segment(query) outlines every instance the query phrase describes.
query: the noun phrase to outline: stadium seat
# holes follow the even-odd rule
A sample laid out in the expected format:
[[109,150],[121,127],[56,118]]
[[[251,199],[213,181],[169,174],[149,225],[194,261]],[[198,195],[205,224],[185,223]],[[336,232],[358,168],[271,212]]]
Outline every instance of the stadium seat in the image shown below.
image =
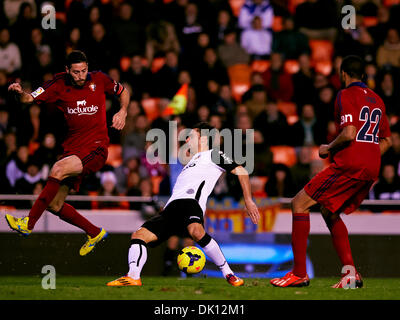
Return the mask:
[[280,163],[284,164],[289,167],[290,167],[297,163],[297,157],[296,152],[294,147],[281,145],[279,146],[271,146],[270,149],[273,154],[273,162],[276,163]]
[[368,28],[369,27],[370,27],[374,26],[378,24],[378,21],[377,17],[371,16],[364,16],[363,19],[363,25]]
[[153,194],[157,195],[159,192],[159,188],[160,184],[163,179],[163,177],[161,176],[151,176],[152,185],[153,189]]
[[289,59],[284,62],[284,69],[287,73],[292,74],[296,73],[298,72],[300,68],[299,63],[298,61],[293,59]]
[[331,74],[333,66],[332,65],[332,61],[328,60],[326,61],[319,61],[314,64],[314,68],[317,73],[320,73],[326,76],[327,76],[330,74]]
[[33,155],[35,152],[40,146],[41,145],[37,142],[30,141],[28,145],[28,151],[29,155]]
[[272,28],[273,32],[278,32],[282,31],[283,27],[283,20],[282,16],[274,16],[273,21]]
[[246,64],[239,64],[228,67],[228,72],[232,93],[232,95],[236,101],[240,102],[242,96],[250,87],[251,67]]
[[231,8],[234,15],[234,16],[238,17],[238,16],[240,12],[241,8],[245,2],[245,0],[229,0],[229,3]]
[[122,146],[118,144],[110,144],[109,148],[108,149],[108,157],[106,163],[114,167],[117,167],[121,165],[123,161],[122,156]]
[[146,99],[143,99],[141,102],[142,105],[147,117],[149,121],[152,121],[158,117],[159,117],[160,113],[159,108],[159,98],[150,98]]
[[122,72],[127,72],[128,70],[131,66],[131,58],[127,56],[125,56],[120,59],[120,67]]
[[400,0],[384,0],[383,3],[386,7],[390,7],[391,6],[400,4]]
[[270,60],[254,60],[251,64],[251,69],[253,72],[257,72],[262,73],[266,71],[270,66]]
[[286,102],[280,101],[282,102],[278,102],[278,110],[283,113],[286,117],[288,124],[291,125],[298,121],[299,118],[297,114],[297,108],[295,103],[290,102]]
[[154,73],[155,73],[161,69],[165,63],[165,57],[156,57],[158,58],[154,58],[151,65],[151,72]]
[[332,42],[328,40],[309,40],[309,44],[311,51],[311,61],[315,63],[321,61],[330,61],[332,60],[333,52],[334,51]]

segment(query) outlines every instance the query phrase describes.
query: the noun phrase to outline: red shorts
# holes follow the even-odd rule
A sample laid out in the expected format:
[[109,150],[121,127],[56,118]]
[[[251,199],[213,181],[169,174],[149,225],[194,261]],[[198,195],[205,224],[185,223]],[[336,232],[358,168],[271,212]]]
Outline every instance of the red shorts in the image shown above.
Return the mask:
[[83,150],[81,151],[67,152],[62,155],[60,159],[65,158],[72,155],[76,155],[81,159],[83,167],[82,173],[77,176],[64,179],[63,183],[69,186],[77,192],[78,192],[81,184],[84,177],[90,174],[98,171],[105,165],[108,155],[108,147],[102,146],[92,151]]
[[316,201],[325,208],[334,213],[339,212],[343,212],[347,215],[357,209],[368,194],[375,180],[361,180],[348,177],[335,170],[330,166],[315,176],[304,188],[305,192],[314,200]]

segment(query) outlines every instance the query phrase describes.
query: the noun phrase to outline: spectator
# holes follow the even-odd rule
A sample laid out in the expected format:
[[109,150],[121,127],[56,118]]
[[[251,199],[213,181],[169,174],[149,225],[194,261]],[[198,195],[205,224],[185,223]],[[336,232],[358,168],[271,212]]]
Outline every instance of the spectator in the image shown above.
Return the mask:
[[389,29],[390,25],[389,23],[390,13],[388,8],[384,6],[380,6],[377,13],[377,17],[378,23],[374,26],[369,27],[368,30],[374,40],[375,49],[376,49],[381,45],[382,45]]
[[152,74],[150,70],[143,65],[142,57],[138,55],[134,55],[131,60],[131,68],[124,74],[123,79],[131,84],[132,88],[133,94],[131,98],[140,102],[144,97],[149,96],[152,91]]
[[130,186],[128,182],[129,173],[134,172],[138,173],[139,178],[147,178],[148,174],[147,170],[142,166],[138,157],[133,156],[126,159],[119,167],[115,168],[114,172],[116,176],[117,180],[117,186],[116,184],[117,191],[121,194],[126,194]]
[[262,28],[261,18],[257,16],[253,18],[251,28],[248,28],[242,32],[241,39],[241,45],[251,57],[252,60],[268,60],[271,53],[272,42],[273,38],[271,31]]
[[283,17],[283,27],[282,31],[275,33],[273,39],[272,51],[282,53],[285,59],[298,59],[300,55],[306,54],[310,54],[310,50],[307,36],[295,29],[294,21],[292,17]]
[[286,197],[290,198],[295,195],[295,191],[292,176],[290,170],[286,165],[282,164],[274,164],[265,186],[265,191],[268,197]]
[[394,77],[392,73],[386,71],[381,78],[381,80],[378,85],[377,92],[382,99],[385,105],[387,115],[391,118],[394,116],[400,117],[400,95],[398,90],[395,90],[396,86],[394,82]]
[[1,107],[0,110],[0,140],[3,139],[6,133],[11,130],[11,124],[9,118],[9,112],[3,107]]
[[273,99],[279,102],[282,101],[291,101],[293,94],[293,85],[291,75],[286,72],[283,67],[283,59],[281,54],[276,52],[271,54],[271,63],[270,68],[266,70],[263,74],[264,82],[267,92],[268,97]]
[[135,129],[124,137],[123,148],[123,159],[127,159],[133,156],[135,157],[139,157],[144,149],[146,141],[146,133],[148,129],[148,121],[145,115],[141,114],[136,119]]
[[49,170],[51,166],[55,163],[61,151],[56,143],[56,139],[53,133],[49,132],[49,133],[45,134],[38,149],[35,151],[33,157],[34,161],[40,165],[40,167],[47,166],[47,170]]
[[196,48],[197,41],[198,35],[205,31],[203,25],[199,19],[198,7],[195,3],[189,2],[185,8],[185,16],[184,23],[181,28],[177,28],[177,35],[183,52],[186,56],[190,56],[190,54],[195,52]]
[[6,176],[11,187],[14,188],[17,180],[23,177],[23,176],[26,171],[29,158],[29,151],[27,146],[22,145],[18,147],[17,151],[15,156],[11,156],[10,160],[9,161],[6,165]]
[[262,85],[257,85],[259,86],[254,86],[252,89],[252,94],[250,99],[245,102],[245,104],[247,108],[248,113],[252,120],[253,120],[264,110],[265,110],[267,102],[267,95],[265,89]]
[[117,63],[117,59],[115,55],[115,51],[113,49],[115,45],[107,34],[104,25],[100,23],[95,23],[92,27],[91,31],[91,35],[87,42],[86,49],[86,53],[89,58],[89,61],[91,70],[107,70]]
[[290,138],[288,134],[289,130],[289,126],[286,119],[285,115],[279,111],[277,105],[275,101],[270,100],[266,103],[265,108],[254,120],[254,128],[262,133],[264,138],[265,143],[267,146],[276,145],[287,145]]
[[309,103],[314,103],[316,96],[316,91],[314,87],[314,80],[315,72],[311,65],[310,56],[307,54],[303,54],[298,57],[299,67],[299,71],[292,76],[293,86],[294,90],[293,101],[298,105],[303,105]]
[[316,117],[321,124],[322,125],[326,126],[329,121],[334,121],[334,109],[335,97],[335,93],[334,89],[330,86],[326,86],[321,88],[318,92],[318,96],[317,100],[315,104],[315,109]]
[[255,129],[254,134],[254,167],[253,176],[269,176],[272,167],[273,161],[273,154],[265,140],[263,135],[261,131]]
[[8,28],[1,28],[0,31],[0,69],[6,70],[8,74],[12,74],[18,71],[21,67],[21,58],[20,51],[17,45],[10,41],[10,33]]
[[392,130],[392,145],[388,150],[382,157],[382,165],[386,164],[390,164],[394,166],[397,175],[400,176],[400,135],[399,126],[398,124],[391,128]]
[[386,164],[382,166],[380,179],[377,184],[373,187],[372,198],[380,200],[400,200],[400,179],[398,175],[396,175],[396,171],[394,166],[390,164]]
[[398,68],[400,65],[400,39],[398,29],[392,28],[388,30],[384,43],[378,49],[376,59],[378,66],[381,67],[387,65]]
[[226,29],[224,34],[223,41],[218,47],[217,51],[220,59],[223,64],[226,68],[238,64],[248,64],[250,60],[250,56],[242,46],[240,46],[236,39],[237,35],[235,29]]
[[[118,196],[119,194],[116,187],[117,181],[116,177],[113,171],[106,171],[101,174],[100,182],[101,184],[98,194],[100,196]],[[116,209],[121,207],[121,206],[120,202],[112,201],[99,201],[97,205],[98,210],[99,209]]]
[[216,25],[213,31],[210,32],[212,43],[213,43],[217,46],[225,42],[225,36],[229,30],[233,30],[234,29],[236,24],[231,14],[228,10],[220,10],[218,13]]
[[147,60],[149,66],[151,66],[154,58],[159,57],[163,57],[169,51],[174,51],[177,55],[180,51],[180,44],[177,37],[175,29],[173,24],[163,20],[159,21],[155,21],[147,26],[146,31],[147,38],[146,47],[146,52],[145,56]]
[[22,117],[23,121],[19,121],[18,132],[18,140],[19,142],[27,145],[31,142],[38,142],[42,140],[46,130],[45,119],[40,107],[36,104],[32,104],[29,109],[26,117]]
[[21,194],[33,194],[33,192],[35,188],[38,183],[44,184],[42,173],[39,166],[35,161],[29,160],[27,164],[27,168],[26,171],[21,178],[17,179],[15,185],[15,192]]
[[145,41],[144,37],[145,33],[142,27],[138,24],[133,21],[132,18],[133,9],[131,4],[127,2],[123,2],[120,6],[119,11],[119,15],[112,26],[112,30],[114,31],[115,40],[120,44],[120,54],[123,56],[131,56],[137,54],[144,55]]
[[180,87],[178,80],[178,76],[180,71],[179,62],[177,53],[174,51],[168,51],[166,54],[166,58],[165,63],[161,69],[155,74],[154,81],[154,92],[153,94],[157,97],[161,97],[171,99],[176,93]]
[[274,16],[273,8],[268,0],[246,0],[245,4],[241,8],[238,19],[238,24],[241,29],[245,30],[251,28],[252,22],[255,16],[260,17],[261,21],[261,25],[263,29],[267,29],[272,27]]
[[66,42],[66,46],[65,51],[66,55],[75,50],[82,50],[83,48],[83,43],[80,29],[77,27],[73,27],[69,32],[68,38]]
[[291,127],[291,137],[290,142],[292,146],[313,146],[322,144],[326,142],[326,127],[317,120],[314,109],[314,106],[310,104],[305,104],[302,108],[300,119],[295,123]]
[[304,146],[299,148],[297,156],[297,160],[296,164],[291,167],[291,171],[295,187],[295,190],[300,190],[308,183],[311,178],[311,172],[312,152],[312,148],[308,146]]

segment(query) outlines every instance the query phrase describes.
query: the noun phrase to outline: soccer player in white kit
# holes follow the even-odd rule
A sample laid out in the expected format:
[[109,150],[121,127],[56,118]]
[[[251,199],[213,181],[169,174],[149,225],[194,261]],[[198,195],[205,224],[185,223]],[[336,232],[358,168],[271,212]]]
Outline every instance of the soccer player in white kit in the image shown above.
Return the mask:
[[129,269],[128,274],[108,283],[107,286],[142,286],[140,277],[141,271],[147,259],[147,246],[153,247],[168,239],[171,235],[190,236],[203,250],[206,254],[220,269],[228,283],[234,286],[240,286],[244,284],[243,280],[236,276],[230,268],[218,244],[204,229],[204,218],[207,200],[220,176],[225,171],[237,175],[242,189],[247,213],[254,224],[258,224],[259,216],[258,209],[251,196],[251,189],[247,170],[236,163],[220,150],[210,149],[208,136],[201,136],[201,129],[213,130],[212,126],[207,123],[200,123],[193,128],[189,137],[186,141],[190,148],[198,146],[198,150],[182,170],[178,177],[171,196],[163,210],[159,215],[147,221],[136,231],[131,235],[131,244],[128,255]]

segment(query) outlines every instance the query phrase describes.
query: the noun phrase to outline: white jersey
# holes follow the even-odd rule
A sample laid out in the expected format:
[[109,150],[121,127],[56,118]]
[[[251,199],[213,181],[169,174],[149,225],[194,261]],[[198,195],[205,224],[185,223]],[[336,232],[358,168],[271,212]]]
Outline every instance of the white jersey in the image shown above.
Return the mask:
[[167,203],[166,206],[171,202],[178,199],[193,199],[197,200],[204,214],[206,209],[207,200],[222,173],[226,171],[230,172],[232,170],[238,165],[221,151],[219,151],[212,149],[195,154],[189,162],[182,170],[177,179],[170,198]]

